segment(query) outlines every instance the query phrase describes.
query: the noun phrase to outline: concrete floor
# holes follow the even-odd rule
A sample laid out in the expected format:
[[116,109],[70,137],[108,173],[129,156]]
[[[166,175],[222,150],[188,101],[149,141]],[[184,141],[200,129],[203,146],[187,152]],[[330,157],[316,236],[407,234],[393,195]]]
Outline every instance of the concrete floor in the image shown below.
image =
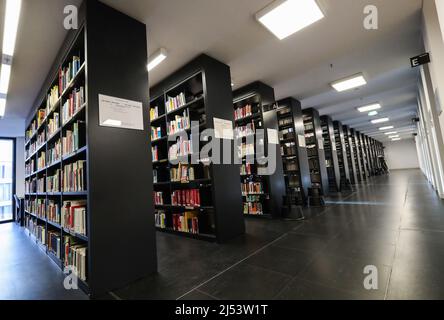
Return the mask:
[[[438,198],[419,170],[393,171],[390,176],[373,178],[368,183],[360,185],[354,194],[332,197],[327,208],[306,211],[311,214],[311,219],[304,222],[247,219],[247,234],[223,245],[177,237],[161,233],[157,235],[159,263],[159,273],[113,292],[112,297],[123,299],[444,299],[444,202]],[[0,225],[0,299],[83,299],[87,297],[80,292],[64,290],[62,284],[63,276],[58,268],[29,239],[21,229],[13,225]],[[369,290],[364,287],[365,266],[375,266],[377,271],[377,290]]]

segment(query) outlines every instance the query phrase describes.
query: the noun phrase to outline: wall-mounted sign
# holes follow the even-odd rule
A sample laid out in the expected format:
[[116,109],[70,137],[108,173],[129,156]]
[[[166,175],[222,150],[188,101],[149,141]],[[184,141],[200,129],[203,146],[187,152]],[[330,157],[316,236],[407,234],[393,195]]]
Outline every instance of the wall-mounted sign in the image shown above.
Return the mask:
[[425,53],[418,56],[411,58],[410,59],[412,68],[418,67],[418,66],[426,64],[431,62],[429,53]]
[[99,94],[99,122],[100,126],[119,128],[138,130],[144,130],[143,117],[143,106],[142,102],[133,101],[109,96]]

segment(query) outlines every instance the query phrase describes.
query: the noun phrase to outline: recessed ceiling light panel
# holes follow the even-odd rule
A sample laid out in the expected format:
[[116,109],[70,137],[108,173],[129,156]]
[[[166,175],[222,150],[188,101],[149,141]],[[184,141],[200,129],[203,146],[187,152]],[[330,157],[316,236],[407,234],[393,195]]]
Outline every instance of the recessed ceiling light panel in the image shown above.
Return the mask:
[[331,85],[336,91],[341,92],[355,88],[360,87],[367,84],[366,80],[362,74],[358,74],[333,82]]
[[163,48],[162,48],[157,51],[149,58],[149,62],[147,67],[148,71],[150,71],[160,64],[162,62],[167,58],[167,53],[165,49]]
[[389,129],[394,129],[394,127],[392,126],[385,126],[387,127],[383,127],[379,128],[380,131],[391,130]]
[[6,101],[5,99],[1,98],[0,99],[0,118],[1,118],[5,115]]
[[402,139],[400,138],[396,138],[392,139],[392,141],[399,141]]
[[364,106],[357,108],[359,112],[361,112],[362,113],[376,110],[381,109],[381,105],[378,103],[374,103],[376,104],[372,104]]
[[371,123],[375,124],[384,123],[390,121],[390,119],[388,118],[378,118],[380,119],[371,120]]
[[368,116],[374,116],[378,115],[378,112],[376,111],[370,111],[368,114]]
[[386,132],[385,135],[393,135],[399,133],[395,131],[390,131],[392,132]]
[[279,39],[282,40],[308,26],[325,17],[320,8],[315,0],[276,0],[256,14],[256,19]]

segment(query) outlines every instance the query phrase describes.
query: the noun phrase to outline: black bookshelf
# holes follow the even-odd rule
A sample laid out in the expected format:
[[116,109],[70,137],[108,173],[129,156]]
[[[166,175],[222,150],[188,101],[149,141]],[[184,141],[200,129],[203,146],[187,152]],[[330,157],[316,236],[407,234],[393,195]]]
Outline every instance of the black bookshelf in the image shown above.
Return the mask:
[[[232,99],[230,70],[228,66],[206,55],[200,55],[172,74],[151,89],[151,97],[150,109],[152,130],[160,133],[152,143],[154,182],[154,196],[158,198],[155,213],[156,227],[158,231],[201,240],[224,242],[244,233],[245,229],[242,213],[241,191],[239,187],[239,164],[226,164],[211,163],[206,159],[200,157],[200,151],[211,143],[217,145],[228,142],[233,149],[233,141],[213,138],[206,139],[202,135],[199,143],[198,134],[203,134],[205,129],[214,129],[214,118],[232,120],[233,116],[231,107]],[[175,132],[167,129],[181,116],[182,129]],[[174,108],[167,107],[166,102],[175,97],[180,97]],[[183,152],[178,154],[175,149],[179,140]],[[187,144],[193,139],[192,147]]]
[[340,173],[340,184],[341,190],[349,190],[351,187],[351,182],[350,169],[348,161],[348,153],[347,149],[348,143],[348,139],[344,131],[344,127],[340,121],[334,121],[333,124],[335,141],[338,159],[338,165]]
[[[274,89],[267,85],[261,82],[254,82],[233,92],[233,100],[234,110],[239,112],[235,119],[236,134],[245,128],[250,128],[245,132],[252,132],[253,143],[248,144],[248,135],[242,138],[242,144],[254,149],[255,156],[261,147],[265,155],[276,157],[276,167],[274,172],[269,172],[266,166],[259,164],[256,156],[254,161],[247,161],[248,156],[242,160],[241,175],[241,186],[255,186],[260,192],[256,194],[248,192],[242,195],[244,217],[277,218],[282,216],[282,208],[285,191],[282,162],[279,141],[271,141],[268,134],[269,130],[274,130],[278,140],[279,129],[277,115],[275,108],[275,102]],[[263,129],[263,136],[258,136],[257,129]],[[264,143],[259,147],[256,143],[257,138]],[[246,111],[244,115],[239,115],[241,108]]]
[[359,146],[359,143],[358,134],[355,129],[351,128],[350,131],[352,145],[354,156],[354,162],[356,171],[357,179],[355,183],[359,183],[363,181],[364,177],[363,178],[364,175],[362,169],[362,165],[361,154]]
[[364,140],[365,148],[367,156],[369,171],[369,176],[374,176],[374,171],[375,173],[373,159],[371,149],[371,138],[366,135],[364,135]]
[[311,186],[310,172],[309,168],[307,152],[305,142],[305,136],[301,105],[299,101],[293,98],[286,98],[277,102],[277,111],[279,130],[279,136],[281,147],[281,153],[283,164],[285,184],[286,186],[286,194],[284,202],[287,205],[300,205],[304,206],[308,204],[308,191]]
[[368,172],[368,163],[366,155],[364,140],[362,132],[356,131],[357,137],[357,144],[360,156],[361,164],[361,172],[363,179],[364,180],[368,180],[369,175]]
[[341,178],[340,174],[338,154],[336,144],[335,135],[335,131],[332,118],[329,116],[325,115],[320,117],[322,130],[323,134],[324,147],[326,162],[327,171],[329,183],[329,192],[341,192]]
[[306,143],[312,186],[314,188],[319,188],[324,196],[329,194],[329,182],[326,163],[323,134],[319,113],[315,108],[303,109],[303,116],[304,128]]
[[[80,288],[95,297],[125,285],[157,270],[154,218],[146,214],[152,205],[151,199],[145,195],[152,187],[145,182],[152,180],[152,173],[146,166],[150,156],[147,139],[148,131],[148,117],[144,116],[144,130],[131,130],[99,126],[99,93],[136,101],[145,101],[148,88],[146,26],[139,22],[95,0],[86,0],[79,9],[79,29],[69,32],[35,102],[36,109],[28,116],[25,147],[27,173],[25,177],[26,189],[26,226],[38,244],[59,267],[64,268],[75,252],[83,260],[76,266]],[[79,224],[73,227],[68,220],[68,212],[75,213]],[[61,82],[61,71],[71,67],[68,78]],[[67,177],[72,165],[74,180]],[[148,104],[143,103],[144,114],[148,115]],[[64,209],[69,204],[79,208]],[[127,48],[123,51],[114,49],[117,47]],[[30,204],[34,200],[39,206]],[[34,184],[38,181],[39,188]]]
[[345,125],[343,125],[344,138],[347,157],[348,165],[350,176],[350,180],[352,184],[357,184],[358,178],[355,163],[355,157],[353,145],[353,141],[350,127]]

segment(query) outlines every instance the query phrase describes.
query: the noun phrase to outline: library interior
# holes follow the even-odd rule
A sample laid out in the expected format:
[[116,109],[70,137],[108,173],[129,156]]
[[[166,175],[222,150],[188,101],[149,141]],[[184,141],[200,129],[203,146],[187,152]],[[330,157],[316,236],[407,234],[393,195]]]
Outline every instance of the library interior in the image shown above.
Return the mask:
[[1,300],[391,300],[444,299],[444,118],[441,102],[444,96],[444,0],[259,0],[249,1],[227,0],[0,0],[0,296]]

